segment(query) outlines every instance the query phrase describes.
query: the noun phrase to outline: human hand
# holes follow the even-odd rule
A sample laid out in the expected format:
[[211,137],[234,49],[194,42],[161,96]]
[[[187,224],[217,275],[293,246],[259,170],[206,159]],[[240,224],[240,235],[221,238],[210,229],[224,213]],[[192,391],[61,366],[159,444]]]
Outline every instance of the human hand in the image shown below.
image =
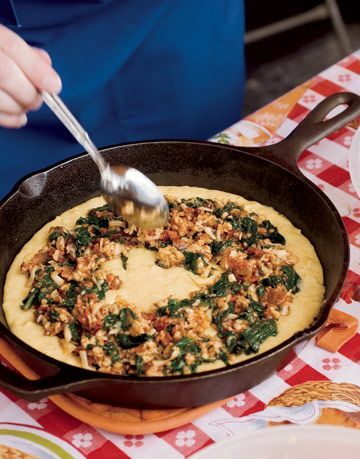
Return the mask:
[[61,79],[52,67],[51,59],[47,52],[41,49],[29,46],[25,41],[14,32],[0,24],[0,127],[17,128],[24,126],[27,122],[26,111],[38,109],[42,105],[42,100],[39,91],[43,90],[54,93],[59,93],[61,89]]

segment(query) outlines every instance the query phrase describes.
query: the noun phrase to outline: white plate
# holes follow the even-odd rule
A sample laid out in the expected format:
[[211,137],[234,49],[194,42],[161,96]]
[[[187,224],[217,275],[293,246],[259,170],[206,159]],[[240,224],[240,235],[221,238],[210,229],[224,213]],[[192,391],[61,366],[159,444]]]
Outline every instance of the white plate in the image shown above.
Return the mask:
[[350,149],[349,162],[349,170],[351,178],[352,183],[359,197],[360,197],[360,128],[359,128],[353,138]]
[[85,459],[85,456],[78,451],[65,441],[39,428],[27,425],[9,424],[0,422],[0,444],[12,448],[14,448],[22,452],[33,456],[39,459]]
[[192,456],[192,459],[323,459],[360,459],[360,431],[341,427],[310,425],[308,426],[292,426],[276,427],[253,431],[215,444]]

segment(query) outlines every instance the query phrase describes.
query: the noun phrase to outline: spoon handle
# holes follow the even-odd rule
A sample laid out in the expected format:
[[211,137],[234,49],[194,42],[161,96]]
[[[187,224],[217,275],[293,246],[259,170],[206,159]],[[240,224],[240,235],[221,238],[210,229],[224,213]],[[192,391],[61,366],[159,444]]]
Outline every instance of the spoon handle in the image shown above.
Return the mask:
[[102,172],[107,169],[107,164],[101,154],[91,140],[88,134],[63,102],[59,96],[43,91],[41,94],[43,100],[46,104],[83,147],[87,151],[98,167],[101,173]]

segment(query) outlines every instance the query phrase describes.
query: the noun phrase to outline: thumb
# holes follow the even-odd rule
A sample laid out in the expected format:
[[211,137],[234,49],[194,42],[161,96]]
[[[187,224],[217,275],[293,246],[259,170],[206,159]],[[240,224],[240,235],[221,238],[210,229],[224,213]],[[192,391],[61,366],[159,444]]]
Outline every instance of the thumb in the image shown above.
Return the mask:
[[44,90],[57,93],[61,91],[61,80],[59,76],[49,63],[46,61],[49,57],[45,57],[45,51],[39,51],[30,46],[20,37],[16,33],[0,25],[1,36],[0,47],[20,68],[34,86],[39,90]]

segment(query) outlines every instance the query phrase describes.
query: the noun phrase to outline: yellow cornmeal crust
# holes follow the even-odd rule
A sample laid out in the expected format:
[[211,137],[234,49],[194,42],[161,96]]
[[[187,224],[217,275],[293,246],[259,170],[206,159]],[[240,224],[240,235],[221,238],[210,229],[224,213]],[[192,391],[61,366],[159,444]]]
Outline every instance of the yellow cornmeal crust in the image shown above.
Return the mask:
[[[239,196],[221,191],[185,186],[173,187],[165,186],[159,188],[170,198],[176,199],[197,197],[222,201],[232,201],[238,203],[248,212],[255,212],[262,218],[270,220],[286,239],[285,249],[296,257],[295,269],[301,277],[300,292],[296,294],[288,316],[282,317],[277,321],[278,329],[277,336],[267,338],[260,348],[258,355],[274,347],[292,336],[297,332],[309,327],[320,312],[324,297],[323,274],[322,266],[310,241],[285,217],[272,208],[253,201],[249,201]],[[7,274],[4,291],[3,307],[8,324],[13,333],[22,340],[39,351],[58,360],[77,366],[81,366],[80,359],[71,353],[73,345],[58,337],[45,335],[43,327],[35,323],[32,309],[25,311],[20,308],[21,301],[28,295],[30,287],[27,275],[22,273],[20,267],[24,260],[28,260],[46,245],[49,229],[53,226],[62,226],[68,229],[74,228],[76,220],[81,216],[85,216],[90,209],[103,205],[105,201],[101,196],[89,200],[65,212],[41,228],[21,250],[14,260]],[[154,252],[141,248],[132,248],[130,252],[126,270],[123,269],[120,259],[106,262],[103,266],[106,270],[118,275],[123,282],[119,290],[107,292],[105,302],[111,302],[119,295],[142,310],[146,310],[154,303],[171,295],[175,298],[188,298],[190,293],[199,290],[204,280],[181,267],[175,267],[164,270],[156,265]],[[209,364],[203,364],[198,368],[198,372],[224,366],[222,361]],[[243,355],[236,357],[236,362],[251,358],[254,354],[249,356]]]

